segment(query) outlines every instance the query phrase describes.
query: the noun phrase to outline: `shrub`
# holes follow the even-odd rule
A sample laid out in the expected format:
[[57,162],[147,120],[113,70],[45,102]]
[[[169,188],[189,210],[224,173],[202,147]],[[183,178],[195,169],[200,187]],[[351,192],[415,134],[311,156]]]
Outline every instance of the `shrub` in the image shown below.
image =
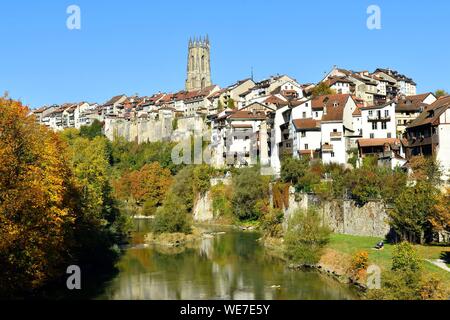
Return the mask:
[[324,247],[329,241],[331,232],[329,228],[324,226],[323,225],[320,217],[315,209],[310,209],[306,212],[299,210],[294,213],[293,217],[289,220],[288,229],[285,236],[286,256],[293,262],[308,265],[316,265],[319,261]]
[[395,246],[393,253],[392,264],[392,270],[401,272],[406,271],[419,272],[421,269],[421,261],[419,255],[415,249],[409,242],[403,242]]
[[362,278],[369,265],[369,255],[367,251],[357,251],[353,256],[351,262],[350,268],[350,272],[357,280]]
[[422,271],[422,267],[420,258],[417,252],[410,243],[404,242],[399,244],[394,248],[391,271],[383,273],[383,285],[381,289],[371,290],[368,295],[368,299],[385,300],[448,300],[448,289],[442,285],[442,280],[434,276],[424,275]]

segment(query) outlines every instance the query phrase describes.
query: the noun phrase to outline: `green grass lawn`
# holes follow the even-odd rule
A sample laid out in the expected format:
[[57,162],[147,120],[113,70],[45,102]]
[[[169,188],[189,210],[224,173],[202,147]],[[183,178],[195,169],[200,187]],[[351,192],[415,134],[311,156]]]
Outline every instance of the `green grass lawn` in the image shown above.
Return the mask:
[[[383,250],[378,250],[372,249],[377,243],[383,240],[382,238],[357,236],[353,236],[337,234],[332,234],[329,246],[331,249],[351,255],[359,251],[364,250],[369,253],[369,260],[371,264],[376,264],[383,270],[389,270],[391,266],[392,256],[394,245],[386,244]],[[416,248],[420,256],[424,259],[428,259],[433,260],[442,258],[442,254],[446,252],[450,252],[450,247],[438,246],[423,246],[417,245]],[[434,265],[427,261],[423,263],[425,272],[432,273],[438,276],[450,286],[450,273]]]

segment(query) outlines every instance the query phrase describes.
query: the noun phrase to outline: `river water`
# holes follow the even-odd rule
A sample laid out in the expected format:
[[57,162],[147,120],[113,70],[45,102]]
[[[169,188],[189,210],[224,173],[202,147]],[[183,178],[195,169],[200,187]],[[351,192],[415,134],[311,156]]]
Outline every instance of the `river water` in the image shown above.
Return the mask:
[[259,235],[255,233],[243,232],[232,229],[209,230],[214,232],[221,231],[226,232],[202,240],[196,245],[183,249],[166,249],[143,245],[143,236],[148,230],[149,222],[145,220],[137,221],[132,243],[126,250],[117,265],[118,271],[113,278],[103,283],[101,289],[93,298],[97,299],[126,300],[153,300],[180,299],[184,300],[213,299],[268,299],[302,300],[327,299],[357,299],[358,296],[354,288],[342,284],[331,278],[314,271],[294,271],[287,268],[285,262],[269,254],[258,242]]

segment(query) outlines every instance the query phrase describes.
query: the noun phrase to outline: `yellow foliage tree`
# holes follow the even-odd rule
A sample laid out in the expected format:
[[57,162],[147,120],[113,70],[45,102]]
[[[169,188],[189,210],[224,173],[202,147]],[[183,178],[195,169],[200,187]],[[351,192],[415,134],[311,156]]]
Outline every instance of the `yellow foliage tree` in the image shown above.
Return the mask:
[[18,102],[0,97],[0,271],[0,295],[31,289],[40,286],[47,280],[62,272],[61,264],[66,260],[66,251],[75,217],[76,200],[72,174],[65,154],[66,146],[54,133],[36,123],[34,117],[28,115],[30,110]]

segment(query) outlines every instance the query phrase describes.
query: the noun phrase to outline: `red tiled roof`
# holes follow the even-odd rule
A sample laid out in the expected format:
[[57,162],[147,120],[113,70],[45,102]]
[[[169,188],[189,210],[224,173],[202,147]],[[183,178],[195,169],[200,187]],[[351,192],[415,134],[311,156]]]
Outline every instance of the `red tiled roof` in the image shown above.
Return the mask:
[[255,112],[255,113],[251,111],[239,110],[241,111],[236,111],[229,116],[228,119],[233,120],[243,119],[246,120],[264,120],[267,118],[265,114],[262,112]]
[[311,131],[312,130],[320,130],[320,121],[312,119],[313,118],[308,118],[306,119],[294,119],[293,122],[294,125],[297,130]]
[[322,121],[338,121],[343,119],[343,114],[344,108],[350,98],[351,100],[351,95],[347,94],[333,94],[329,95],[325,95],[317,97],[312,100],[312,110],[321,110],[326,109],[322,118]]
[[358,139],[357,142],[360,147],[382,146],[386,144],[393,145],[400,145],[401,142],[400,139],[392,138],[377,138],[375,139]]
[[428,124],[437,124],[439,120],[440,115],[444,113],[450,106],[450,95],[445,97],[437,100],[426,108],[407,128],[415,127]]
[[399,112],[418,112],[423,109],[424,105],[425,107],[427,105],[422,102],[431,94],[432,96],[432,93],[423,93],[425,94],[421,94],[412,96],[407,96],[402,98],[398,100],[398,103],[396,107],[396,111]]

